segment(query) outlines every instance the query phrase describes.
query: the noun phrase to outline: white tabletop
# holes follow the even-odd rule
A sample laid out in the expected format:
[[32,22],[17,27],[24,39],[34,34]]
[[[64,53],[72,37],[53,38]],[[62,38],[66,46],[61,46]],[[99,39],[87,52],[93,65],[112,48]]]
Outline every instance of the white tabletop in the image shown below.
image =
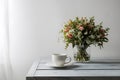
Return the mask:
[[107,62],[110,60],[94,62],[82,63],[72,63],[74,64],[66,67],[60,68],[55,68],[49,65],[46,65],[50,62],[43,60],[38,60],[40,61],[36,61],[32,66],[30,70],[27,75],[27,77],[32,77],[30,76],[39,77],[120,77],[120,63],[118,60],[116,61]]

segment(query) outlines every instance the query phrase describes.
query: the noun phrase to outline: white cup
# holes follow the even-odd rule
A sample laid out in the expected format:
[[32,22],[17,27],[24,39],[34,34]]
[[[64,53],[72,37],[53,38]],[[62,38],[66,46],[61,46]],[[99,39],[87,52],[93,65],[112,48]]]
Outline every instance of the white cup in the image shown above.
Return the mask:
[[[69,56],[68,58],[66,54],[53,54],[52,57],[52,62],[55,66],[62,67],[66,64],[70,62],[71,62],[71,58]],[[69,58],[69,61],[66,62],[66,59]]]

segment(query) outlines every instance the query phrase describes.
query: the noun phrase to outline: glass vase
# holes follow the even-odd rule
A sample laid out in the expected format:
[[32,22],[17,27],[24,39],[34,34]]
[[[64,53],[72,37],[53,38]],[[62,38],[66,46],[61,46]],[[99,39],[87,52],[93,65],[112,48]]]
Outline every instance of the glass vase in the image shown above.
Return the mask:
[[86,52],[88,51],[86,51],[88,47],[84,46],[86,45],[80,45],[82,46],[77,45],[77,47],[76,45],[77,51],[74,55],[74,60],[77,62],[88,62],[90,59],[90,55]]

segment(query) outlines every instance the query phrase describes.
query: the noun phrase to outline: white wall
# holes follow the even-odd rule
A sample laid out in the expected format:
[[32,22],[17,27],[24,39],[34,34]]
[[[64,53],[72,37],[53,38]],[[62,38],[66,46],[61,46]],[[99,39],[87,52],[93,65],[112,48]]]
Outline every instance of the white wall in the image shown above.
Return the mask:
[[110,58],[114,59],[116,58],[120,58],[119,50],[120,46],[119,41],[120,37],[119,35],[120,25],[119,27],[120,19],[120,4],[120,0],[9,0],[9,23],[10,43],[10,56],[12,65],[13,73],[13,80],[25,80],[25,76],[31,65],[34,60],[40,57],[47,56],[53,53],[53,52],[64,53],[62,52],[72,54],[72,50],[68,51],[64,51],[64,43],[58,43],[58,39],[59,31],[63,26],[63,25],[68,19],[72,19],[77,16],[81,17],[84,16],[90,17],[91,16],[95,16],[95,17],[98,22],[103,20],[104,24],[103,25],[111,28],[109,38],[110,39],[109,43],[105,45],[104,49],[100,50],[98,49],[100,48],[91,47],[90,52],[92,57],[105,58]]

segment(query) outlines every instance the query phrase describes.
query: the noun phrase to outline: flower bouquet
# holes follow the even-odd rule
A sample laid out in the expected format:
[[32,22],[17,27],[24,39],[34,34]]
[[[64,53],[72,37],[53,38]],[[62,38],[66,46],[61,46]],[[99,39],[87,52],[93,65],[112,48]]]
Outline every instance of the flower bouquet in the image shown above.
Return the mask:
[[101,21],[101,23],[97,25],[96,26],[94,17],[90,17],[88,20],[86,17],[83,17],[79,18],[77,17],[73,20],[69,20],[68,23],[66,23],[61,31],[61,33],[63,33],[64,42],[66,43],[65,49],[66,48],[68,48],[69,44],[72,44],[73,49],[76,45],[78,51],[77,52],[74,57],[76,61],[89,61],[90,57],[86,51],[87,48],[91,45],[99,46],[100,48],[103,47],[104,42],[108,42],[108,37],[107,39],[109,28],[103,28],[102,23]]

